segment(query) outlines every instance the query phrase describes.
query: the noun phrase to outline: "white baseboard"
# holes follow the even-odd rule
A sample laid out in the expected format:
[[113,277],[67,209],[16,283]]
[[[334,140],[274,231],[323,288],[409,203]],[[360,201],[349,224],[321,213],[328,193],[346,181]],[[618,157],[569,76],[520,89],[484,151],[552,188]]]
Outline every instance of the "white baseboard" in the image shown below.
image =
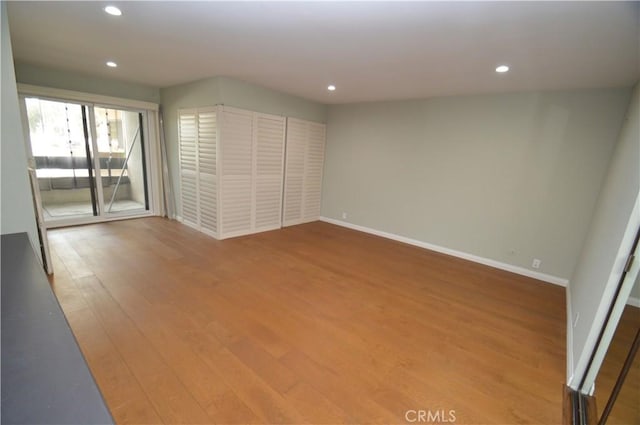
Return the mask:
[[561,286],[566,287],[568,283],[567,279],[562,278],[538,272],[490,259],[459,251],[398,235],[350,223],[327,217],[320,217],[321,221],[386,238],[430,250],[460,258],[481,264],[518,274]]

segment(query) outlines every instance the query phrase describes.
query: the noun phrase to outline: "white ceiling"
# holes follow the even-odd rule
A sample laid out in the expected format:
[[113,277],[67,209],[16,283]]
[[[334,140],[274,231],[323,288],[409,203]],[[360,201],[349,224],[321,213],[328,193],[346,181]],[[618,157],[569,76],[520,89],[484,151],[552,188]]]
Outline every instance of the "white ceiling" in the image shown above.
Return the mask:
[[[595,87],[631,86],[640,77],[640,2],[236,2],[84,1],[80,2],[11,2],[8,6],[14,54],[17,61],[126,81],[164,87],[212,76],[229,76],[324,103],[338,103],[479,93]],[[108,4],[115,4],[124,11],[121,17],[108,16],[101,9]],[[503,63],[510,65],[512,70],[506,74],[495,74],[495,66]],[[104,63],[112,59],[120,65],[115,69],[107,68]],[[338,87],[332,94],[325,89],[331,82]]]

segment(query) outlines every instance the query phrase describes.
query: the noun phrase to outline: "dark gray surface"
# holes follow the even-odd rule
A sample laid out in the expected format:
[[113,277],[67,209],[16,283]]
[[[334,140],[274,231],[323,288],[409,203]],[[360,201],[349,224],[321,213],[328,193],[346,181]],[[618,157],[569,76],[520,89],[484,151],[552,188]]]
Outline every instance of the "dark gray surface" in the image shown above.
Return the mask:
[[113,420],[104,402],[41,266],[36,258],[26,233],[1,236],[1,377],[2,381],[1,396],[1,424],[112,424]]

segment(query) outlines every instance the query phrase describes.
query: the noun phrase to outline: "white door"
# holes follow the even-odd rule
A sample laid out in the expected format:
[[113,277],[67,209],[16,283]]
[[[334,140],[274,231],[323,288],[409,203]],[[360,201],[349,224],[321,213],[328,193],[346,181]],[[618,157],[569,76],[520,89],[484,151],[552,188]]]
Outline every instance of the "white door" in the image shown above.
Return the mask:
[[255,231],[271,230],[280,228],[282,223],[282,208],[284,157],[285,117],[255,113],[253,125],[255,166],[254,167],[254,191],[253,195],[254,207],[254,217],[253,226]]
[[200,230],[217,238],[218,225],[217,196],[218,187],[217,180],[217,115],[214,108],[198,109],[197,120],[198,124],[197,147],[198,195],[198,211]]
[[318,123],[291,118],[287,118],[285,173],[284,188],[283,226],[288,226],[318,220],[320,216],[323,165],[324,161],[325,135],[325,125]]
[[224,107],[220,116],[220,170],[220,226],[219,235],[220,239],[252,233],[252,204],[253,194],[252,179],[254,166],[253,141],[253,112]]
[[181,208],[180,215],[181,221],[185,224],[195,228],[199,228],[198,205],[198,201],[197,160],[197,109],[185,109],[179,111],[179,151],[180,173]]

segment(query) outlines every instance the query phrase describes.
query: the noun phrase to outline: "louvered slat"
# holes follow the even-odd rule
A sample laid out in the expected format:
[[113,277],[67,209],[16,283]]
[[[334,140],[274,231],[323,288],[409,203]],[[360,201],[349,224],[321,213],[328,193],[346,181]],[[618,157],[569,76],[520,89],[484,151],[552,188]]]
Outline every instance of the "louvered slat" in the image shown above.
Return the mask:
[[324,160],[325,136],[325,125],[297,119],[288,118],[287,123],[285,182],[283,225],[287,226],[317,220],[320,216],[322,173]]
[[197,187],[195,173],[191,173],[187,171],[182,173],[181,178],[182,219],[184,223],[197,228],[198,220],[198,216],[197,212],[198,208],[197,197]]
[[195,110],[182,110],[179,114],[179,146],[180,168],[181,206],[181,216],[184,223],[193,227],[198,227],[198,194],[197,175],[196,124],[197,120]]
[[305,221],[314,221],[319,219],[320,215],[321,203],[322,175],[324,159],[325,141],[325,124],[309,123],[305,168],[305,188],[303,202],[303,215],[302,219]]
[[199,172],[211,175],[216,175],[216,133],[217,121],[215,111],[204,111],[198,113],[198,148]]
[[199,210],[200,224],[201,228],[214,236],[217,234],[217,219],[218,215],[217,206],[217,181],[216,176],[201,173],[199,183],[200,190],[199,193]]
[[261,114],[257,114],[254,123],[256,162],[255,160],[254,209],[254,228],[258,231],[279,228],[282,222],[282,189],[284,150],[285,122],[283,117]]
[[199,186],[199,210],[200,226],[202,230],[216,237],[218,228],[217,223],[218,212],[217,209],[217,179],[216,175],[217,169],[217,148],[216,144],[217,136],[217,116],[214,109],[199,110],[198,117],[198,156]]
[[285,179],[283,226],[298,224],[302,217],[303,190],[304,180],[305,156],[305,148],[307,136],[307,125],[304,121],[290,118],[287,118],[286,152]]
[[221,238],[223,238],[247,233],[251,231],[251,180],[250,176],[224,176],[222,180],[223,191],[224,195],[221,201],[222,223],[223,225],[221,234]]
[[253,113],[229,108],[224,108],[222,112],[221,135],[220,143],[221,151],[221,196],[219,237],[224,238],[252,232],[252,185],[253,163]]

